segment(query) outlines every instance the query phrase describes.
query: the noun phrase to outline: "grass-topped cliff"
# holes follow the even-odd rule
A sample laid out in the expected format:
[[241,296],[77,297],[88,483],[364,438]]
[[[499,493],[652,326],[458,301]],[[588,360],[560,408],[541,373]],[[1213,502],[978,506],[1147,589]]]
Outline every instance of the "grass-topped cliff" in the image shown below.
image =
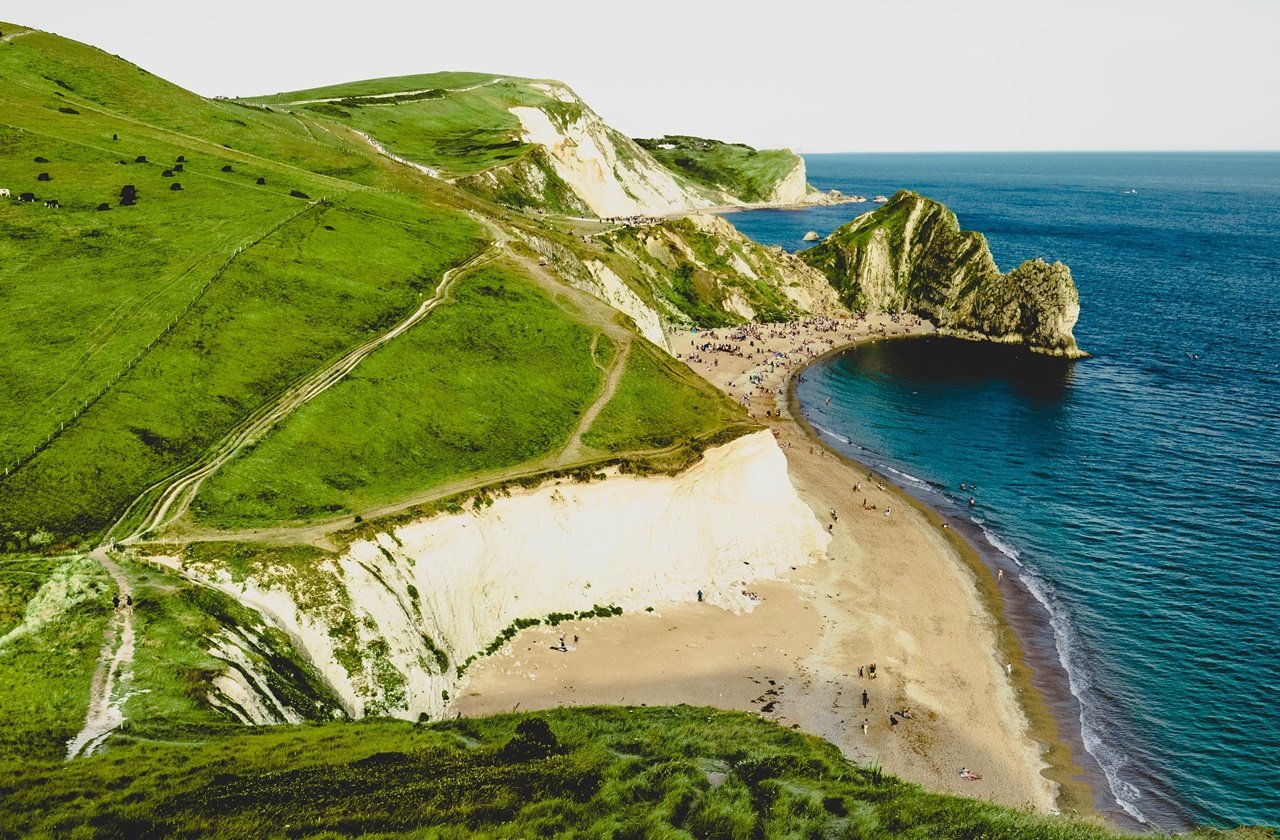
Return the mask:
[[683,135],[667,135],[660,138],[640,139],[636,141],[663,164],[697,182],[725,192],[749,204],[775,200],[781,183],[798,168],[803,183],[804,163],[799,156],[786,149],[758,150],[746,145]]
[[1002,275],[992,257],[985,238],[979,233],[961,230],[955,214],[939,203],[904,189],[883,206],[837,229],[819,244],[799,254],[805,262],[826,274],[846,305],[857,311],[914,311],[934,321],[940,327],[1001,342],[1024,345],[1039,352],[1069,357],[1081,355],[1071,331],[1079,315],[1079,296],[1065,264],[1030,260]]

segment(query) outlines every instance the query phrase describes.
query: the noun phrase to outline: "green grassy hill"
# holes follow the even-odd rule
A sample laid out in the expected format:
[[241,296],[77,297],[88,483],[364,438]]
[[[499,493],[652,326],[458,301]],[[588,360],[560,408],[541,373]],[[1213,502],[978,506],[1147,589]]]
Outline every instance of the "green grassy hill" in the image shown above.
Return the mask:
[[0,837],[212,837],[391,837],[840,838],[1039,838],[1043,840],[1108,840],[1124,836],[1092,824],[1028,815],[969,799],[937,795],[843,760],[833,745],[744,714],[681,706],[674,708],[584,708],[417,725],[381,721],[306,727],[271,727],[221,739],[182,744],[125,739],[108,754],[61,765],[31,762],[9,767],[0,789],[0,806],[11,816]]
[[[504,210],[387,159],[340,126],[235,103],[202,99],[101,50],[35,31],[0,45],[0,74],[6,82],[0,140],[0,184],[15,196],[0,205],[0,373],[7,385],[0,404],[0,548],[13,550],[82,543],[100,533],[148,488],[201,456],[231,429],[307,373],[391,327],[433,293],[445,271],[482,252],[490,235],[474,219],[477,213],[502,221]],[[260,495],[317,487],[265,515],[292,518],[306,512],[343,510],[423,490],[444,477],[545,455],[567,436],[573,413],[589,402],[599,379],[591,355],[579,353],[580,375],[564,384],[559,418],[535,417],[523,427],[545,429],[506,453],[472,452],[459,460],[421,452],[434,465],[421,481],[385,479],[382,487],[358,490],[348,476],[328,477],[333,486],[285,470]],[[425,323],[383,351],[390,360],[425,342],[449,367],[492,389],[448,334],[428,334],[483,317],[484,295],[454,295],[437,325]],[[368,399],[393,416],[409,396],[451,386],[424,370],[370,387]],[[520,416],[513,402],[482,401],[455,418],[471,432]],[[484,115],[508,114],[502,107],[467,106],[458,116],[469,132],[486,132]],[[498,85],[473,91],[472,97],[529,96],[530,87]],[[564,361],[552,343],[523,356],[531,366]],[[280,432],[284,441],[328,410],[328,399]],[[425,446],[388,427],[380,432],[394,451]],[[476,83],[476,73],[416,78],[415,84]],[[342,86],[343,95],[382,90],[376,82]],[[467,145],[450,152],[474,165],[483,155]],[[268,437],[262,458],[292,450]],[[431,426],[416,426],[418,440],[438,440]],[[531,298],[514,301],[516,322]],[[370,448],[369,458],[387,457],[388,451]],[[516,286],[523,268],[508,269]],[[370,462],[353,470],[376,473]],[[27,191],[40,201],[17,201]],[[226,519],[255,518],[242,511]]]
[[801,161],[797,155],[786,149],[758,150],[746,145],[683,135],[667,135],[659,138],[639,139],[635,141],[669,168],[700,184],[724,191],[746,202],[761,202],[770,198],[776,186]]
[[520,140],[520,121],[507,109],[517,106],[539,107],[557,114],[565,121],[576,118],[581,107],[561,101],[538,87],[544,84],[534,80],[475,73],[439,73],[369,80],[249,99],[245,102],[339,122],[373,136],[390,151],[451,176],[468,175],[498,165],[513,163],[533,149]]

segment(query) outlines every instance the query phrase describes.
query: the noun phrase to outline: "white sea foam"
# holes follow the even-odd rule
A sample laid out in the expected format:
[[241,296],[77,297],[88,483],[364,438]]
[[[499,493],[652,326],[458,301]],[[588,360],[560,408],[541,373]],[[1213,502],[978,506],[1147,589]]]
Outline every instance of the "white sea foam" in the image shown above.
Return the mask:
[[974,519],[973,521],[979,525],[986,539],[990,544],[1020,567],[1024,565],[1017,549],[1005,542],[983,524],[980,520]]
[[[1088,700],[1093,684],[1091,673],[1086,663],[1082,644],[1066,609],[1051,583],[1024,565],[1018,577],[1048,613],[1060,662],[1067,675],[1069,688],[1080,704],[1081,742],[1102,770],[1115,801],[1123,810],[1140,823],[1146,824],[1146,818],[1136,803],[1143,797],[1140,790],[1120,777],[1120,772],[1129,762],[1129,756],[1122,750],[1109,744],[1103,735],[1102,712]],[[1004,549],[985,528],[986,537],[1004,553],[1016,558],[1016,551]]]
[[883,470],[900,478],[907,483],[919,489],[925,490],[929,490],[933,489],[930,484],[926,481],[910,474],[887,465],[883,465]]

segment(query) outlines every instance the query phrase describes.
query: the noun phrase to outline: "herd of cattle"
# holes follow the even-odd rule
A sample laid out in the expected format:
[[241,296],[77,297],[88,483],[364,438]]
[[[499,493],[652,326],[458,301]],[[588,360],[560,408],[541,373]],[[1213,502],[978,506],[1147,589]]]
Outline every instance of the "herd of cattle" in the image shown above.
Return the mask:
[[[131,206],[136,203],[138,196],[136,185],[127,184],[121,189],[118,202],[120,206]],[[161,174],[163,178],[171,178],[184,171],[186,161],[185,156],[179,155],[172,166],[163,170]],[[18,202],[34,203],[40,200],[33,192],[22,192],[17,195]],[[56,199],[43,199],[44,206],[48,208],[61,208],[60,202]],[[40,182],[47,182],[53,180],[49,172],[40,172],[36,180]],[[7,188],[0,188],[0,198],[13,198],[11,190]],[[95,208],[100,211],[111,210],[111,202],[102,202]],[[180,182],[175,181],[169,184],[170,191],[182,191],[182,186]],[[140,155],[135,158],[134,163],[145,164],[149,162],[145,156]],[[230,165],[225,165],[220,168],[222,173],[230,173],[234,168]],[[35,163],[49,163],[45,157],[35,157]],[[255,180],[258,185],[265,185],[265,178],[260,177]]]

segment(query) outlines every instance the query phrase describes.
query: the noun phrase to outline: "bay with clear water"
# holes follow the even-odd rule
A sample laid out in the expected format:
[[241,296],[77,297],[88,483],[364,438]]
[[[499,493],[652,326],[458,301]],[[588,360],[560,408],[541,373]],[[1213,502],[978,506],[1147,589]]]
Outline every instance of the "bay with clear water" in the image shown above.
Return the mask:
[[[1041,628],[1066,700],[1052,704],[1070,728],[1105,807],[1158,827],[1280,823],[1280,154],[884,154],[807,156],[810,180],[820,188],[871,196],[908,188],[948,204],[965,228],[984,232],[1003,271],[1036,256],[1070,265],[1083,303],[1075,337],[1091,357],[1074,363],[1046,359],[1008,348],[937,338],[877,342],[837,354],[810,367],[798,392],[808,420],[838,448],[891,476],[913,493],[972,525],[991,557],[1043,618]],[[728,219],[755,240],[797,251],[808,229],[823,235],[874,205],[731,213]]]

